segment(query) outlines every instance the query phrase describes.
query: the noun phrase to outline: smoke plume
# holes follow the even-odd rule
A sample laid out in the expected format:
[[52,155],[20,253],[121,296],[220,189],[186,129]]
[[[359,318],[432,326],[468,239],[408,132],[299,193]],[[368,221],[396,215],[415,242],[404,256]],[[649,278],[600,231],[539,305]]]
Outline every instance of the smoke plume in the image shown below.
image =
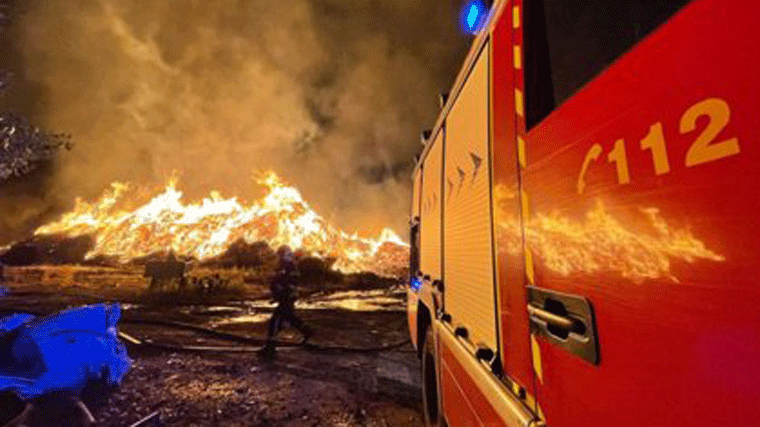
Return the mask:
[[22,237],[42,223],[73,206],[74,197],[95,198],[114,180],[146,184],[161,183],[176,170],[180,176],[180,186],[191,199],[216,188],[225,196],[256,197],[251,171],[272,169],[299,188],[316,210],[342,229],[375,232],[388,225],[403,233],[408,214],[412,157],[420,151],[419,130],[432,124],[437,114],[436,94],[450,86],[470,41],[457,29],[458,0],[37,0],[26,3],[2,39],[2,64],[17,75],[4,107],[19,111],[44,128],[72,134],[75,147],[29,177],[0,184],[0,244]]

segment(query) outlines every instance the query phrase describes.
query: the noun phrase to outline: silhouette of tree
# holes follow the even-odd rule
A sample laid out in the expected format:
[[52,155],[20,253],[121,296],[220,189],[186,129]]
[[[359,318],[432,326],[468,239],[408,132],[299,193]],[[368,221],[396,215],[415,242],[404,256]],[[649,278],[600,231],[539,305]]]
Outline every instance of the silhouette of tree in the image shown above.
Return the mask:
[[[45,132],[30,124],[26,118],[11,112],[0,112],[0,180],[4,180],[14,175],[19,176],[27,174],[32,170],[42,161],[51,159],[61,147],[71,149],[71,135]],[[12,20],[13,6],[9,0],[0,1],[0,31],[5,30]],[[13,76],[11,71],[0,69],[0,96],[4,95],[12,82]]]

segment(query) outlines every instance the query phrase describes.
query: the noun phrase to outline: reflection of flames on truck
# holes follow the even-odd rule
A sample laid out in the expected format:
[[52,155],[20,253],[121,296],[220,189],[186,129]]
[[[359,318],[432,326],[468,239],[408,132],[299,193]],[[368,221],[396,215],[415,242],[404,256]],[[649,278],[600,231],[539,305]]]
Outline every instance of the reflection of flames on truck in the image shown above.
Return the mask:
[[[549,214],[539,213],[532,215],[525,228],[525,239],[530,250],[550,270],[565,276],[580,273],[590,274],[601,271],[617,273],[636,282],[663,277],[679,282],[670,270],[671,260],[677,259],[692,263],[699,258],[715,261],[725,261],[724,257],[705,247],[704,243],[696,238],[688,228],[672,228],[662,217],[659,209],[639,207],[637,211],[640,223],[647,229],[648,233],[633,229],[631,224],[625,224],[608,212],[601,200],[597,200],[595,206],[587,211],[583,220],[573,220],[555,212]],[[517,219],[506,214],[500,205],[516,199],[516,189],[509,190],[503,186],[496,186],[494,190],[498,213],[497,231],[499,231],[501,247],[514,256],[522,252],[522,236]]]
[[308,206],[297,189],[282,183],[273,172],[266,172],[257,181],[266,191],[265,197],[251,203],[240,202],[235,198],[224,199],[215,191],[198,203],[185,203],[173,180],[168,183],[163,191],[142,203],[137,201],[144,192],[124,183],[115,183],[97,200],[91,203],[78,199],[74,210],[62,216],[58,221],[42,226],[35,231],[35,235],[94,236],[94,246],[86,258],[109,257],[125,262],[170,250],[178,255],[206,260],[223,254],[233,242],[243,240],[247,242],[263,241],[274,247],[285,244],[315,256],[335,259],[334,268],[346,273],[364,271],[374,272],[380,275],[401,275],[408,261],[408,246],[391,229],[384,229],[378,238],[370,239],[348,234],[332,226]]

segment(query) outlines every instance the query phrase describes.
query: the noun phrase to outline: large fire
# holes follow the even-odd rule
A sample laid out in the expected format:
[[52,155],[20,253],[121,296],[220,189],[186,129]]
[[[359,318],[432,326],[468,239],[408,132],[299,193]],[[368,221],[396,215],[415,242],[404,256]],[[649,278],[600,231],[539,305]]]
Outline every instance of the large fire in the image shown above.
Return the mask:
[[393,274],[403,269],[408,259],[408,245],[390,229],[384,229],[379,237],[374,239],[347,233],[330,225],[305,202],[297,189],[282,182],[274,172],[266,172],[256,180],[266,191],[265,196],[251,203],[241,202],[236,198],[224,198],[215,190],[200,202],[185,202],[175,179],[171,179],[162,191],[143,204],[145,190],[136,188],[129,184],[115,182],[93,203],[77,198],[74,210],[65,214],[57,221],[40,227],[35,231],[36,235],[59,234],[71,237],[89,235],[95,238],[94,248],[87,254],[88,258],[99,256],[113,257],[123,262],[170,250],[179,255],[205,260],[221,254],[234,242],[242,239],[250,243],[263,241],[274,247],[285,245],[300,249],[314,256],[336,258],[335,268],[343,272],[371,271],[382,275]]

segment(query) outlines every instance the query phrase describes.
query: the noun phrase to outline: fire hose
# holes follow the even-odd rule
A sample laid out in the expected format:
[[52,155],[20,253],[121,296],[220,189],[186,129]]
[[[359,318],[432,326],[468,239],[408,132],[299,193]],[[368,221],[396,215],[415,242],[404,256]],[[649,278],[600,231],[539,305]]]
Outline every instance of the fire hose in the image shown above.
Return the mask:
[[[120,331],[118,336],[134,347],[177,352],[212,352],[247,353],[259,351],[266,341],[264,338],[251,337],[187,323],[169,320],[144,318],[129,316],[124,316],[120,321],[126,324],[137,324],[163,326],[170,328],[187,330],[220,339],[257,346],[256,347],[232,346],[204,346],[175,344],[158,342],[150,339],[139,339]],[[411,342],[408,338],[398,342],[376,346],[364,347],[358,347],[339,345],[329,345],[306,342],[298,342],[275,340],[276,347],[295,348],[300,347],[312,351],[340,351],[345,352],[368,353],[394,350]],[[13,314],[29,314],[37,316],[43,316],[50,313],[44,313],[27,310],[0,310],[0,315]]]
[[[184,351],[191,352],[257,352],[266,341],[262,338],[256,338],[180,322],[166,320],[125,317],[121,321],[128,324],[142,324],[155,325],[188,330],[221,339],[243,343],[258,345],[258,347],[224,346],[202,346],[180,345],[161,343],[150,340],[140,340],[120,332],[120,337],[133,345],[178,352]],[[409,343],[409,338],[398,342],[379,346],[363,347],[358,347],[335,345],[328,345],[305,342],[275,341],[275,345],[279,347],[302,347],[308,350],[319,351],[368,352],[390,351],[401,347]]]

